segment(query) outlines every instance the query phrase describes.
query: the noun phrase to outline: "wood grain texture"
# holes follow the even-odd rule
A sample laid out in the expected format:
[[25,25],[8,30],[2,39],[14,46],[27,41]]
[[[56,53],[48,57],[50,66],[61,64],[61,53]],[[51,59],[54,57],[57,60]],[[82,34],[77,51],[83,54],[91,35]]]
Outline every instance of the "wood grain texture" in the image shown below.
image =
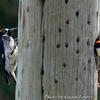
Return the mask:
[[[44,97],[48,97],[43,100],[48,100],[49,96],[62,96],[64,100],[64,96],[88,96],[92,96],[92,98],[87,98],[91,100],[96,100],[97,92],[97,86],[96,88],[97,82],[97,72],[94,59],[93,48],[94,42],[98,33],[98,21],[97,23],[98,16],[96,16],[96,12],[98,11],[98,7],[97,6],[98,2],[97,1],[89,0],[87,2],[82,0],[67,0],[65,3],[65,0],[59,1],[61,0],[52,1],[54,0],[47,0],[49,1],[45,1],[44,6],[44,11],[43,9],[44,14],[43,18],[44,26],[45,44],[44,42],[44,74],[43,81],[44,93]],[[61,98],[54,97],[53,100],[57,100]],[[80,98],[77,98],[77,100],[80,100]],[[84,98],[81,98],[81,100],[84,100]]]
[[20,0],[19,3],[19,17],[18,30],[19,50],[19,55],[18,62],[19,60],[18,69],[18,79],[16,93],[16,100],[41,100],[42,96],[41,91],[41,74],[42,56],[42,41],[41,24],[42,23],[41,21],[42,11],[41,13],[42,4],[42,0],[40,3],[40,0]]
[[62,100],[72,100],[76,95],[76,100],[85,100],[85,97],[81,97],[84,96],[89,96],[87,100],[97,100],[97,72],[95,62],[94,54],[93,50],[94,42],[99,32],[98,31],[98,18],[97,14],[98,8],[98,0],[42,0],[20,0],[19,3],[19,21],[18,25],[19,51],[19,56],[18,61],[19,59],[18,70],[18,80],[16,88],[16,100],[52,100]]

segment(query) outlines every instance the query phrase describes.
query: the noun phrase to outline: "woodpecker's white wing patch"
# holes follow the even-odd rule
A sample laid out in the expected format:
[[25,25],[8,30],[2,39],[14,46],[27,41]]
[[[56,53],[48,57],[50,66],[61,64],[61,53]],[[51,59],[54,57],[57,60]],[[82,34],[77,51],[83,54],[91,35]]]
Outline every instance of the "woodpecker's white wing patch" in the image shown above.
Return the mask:
[[4,58],[4,54],[2,54],[2,58]]
[[100,55],[100,48],[97,48],[97,53],[99,57]]

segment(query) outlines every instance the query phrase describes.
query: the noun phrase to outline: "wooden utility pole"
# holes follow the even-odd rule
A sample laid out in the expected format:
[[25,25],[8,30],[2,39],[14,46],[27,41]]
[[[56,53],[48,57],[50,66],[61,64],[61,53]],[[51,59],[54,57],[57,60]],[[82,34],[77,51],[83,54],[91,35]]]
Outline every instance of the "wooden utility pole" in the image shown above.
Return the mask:
[[73,100],[97,100],[97,73],[94,55],[93,49],[95,40],[96,39],[99,32],[98,31],[98,0],[20,0],[19,3],[18,29],[18,37],[19,43],[18,45],[19,49],[18,62],[19,60],[18,69],[18,74],[17,76],[18,80],[16,88],[16,100]]

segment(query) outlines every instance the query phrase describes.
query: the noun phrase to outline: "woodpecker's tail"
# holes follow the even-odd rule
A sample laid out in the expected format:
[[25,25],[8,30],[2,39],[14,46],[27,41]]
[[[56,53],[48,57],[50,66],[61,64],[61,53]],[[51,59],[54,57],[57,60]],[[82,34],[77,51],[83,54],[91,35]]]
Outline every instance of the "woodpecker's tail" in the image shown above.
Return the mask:
[[16,76],[14,72],[10,72],[10,74],[15,82],[15,84],[17,80]]
[[9,86],[10,85],[9,76],[9,74],[6,70],[6,82]]

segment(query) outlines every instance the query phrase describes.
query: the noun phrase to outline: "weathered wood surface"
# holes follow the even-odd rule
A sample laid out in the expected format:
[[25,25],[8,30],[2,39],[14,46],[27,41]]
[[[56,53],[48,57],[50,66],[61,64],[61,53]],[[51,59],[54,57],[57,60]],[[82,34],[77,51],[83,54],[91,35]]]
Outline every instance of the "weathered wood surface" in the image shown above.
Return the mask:
[[[90,0],[86,1],[82,0],[50,0],[48,1],[46,0],[44,4],[44,8],[43,12],[44,12],[43,16],[44,34],[45,38],[44,49],[44,75],[43,80],[44,94],[45,100],[48,100],[49,96],[62,96],[63,100],[65,96],[91,96],[93,96],[87,99],[90,100],[96,100],[97,92],[97,87],[96,89],[97,81],[97,70],[95,70],[95,62],[93,52],[93,48],[94,42],[98,33],[98,23],[97,21],[98,17],[97,13],[98,9],[98,2],[96,1]],[[52,100],[59,100],[57,99],[62,97],[60,97],[56,98],[56,97]],[[80,97],[79,100],[84,100],[85,98]]]
[[52,98],[52,100],[62,100],[67,99],[65,100],[70,100],[76,97],[76,100],[85,100],[85,97],[81,97],[84,96],[88,96],[86,100],[97,100],[97,73],[94,56],[93,50],[94,42],[98,34],[98,0],[20,0],[19,11],[19,22],[18,26],[19,30],[18,32],[19,44],[19,59],[18,57],[19,62],[18,67],[18,79],[16,91],[16,100],[51,100],[50,98]]
[[18,79],[16,93],[16,100],[41,100],[41,75],[42,57],[42,44],[41,23],[41,15],[42,17],[41,9],[42,5],[40,1],[38,0],[20,0],[19,3],[19,16],[18,31],[19,49],[19,53],[18,62],[19,60],[18,69]]

